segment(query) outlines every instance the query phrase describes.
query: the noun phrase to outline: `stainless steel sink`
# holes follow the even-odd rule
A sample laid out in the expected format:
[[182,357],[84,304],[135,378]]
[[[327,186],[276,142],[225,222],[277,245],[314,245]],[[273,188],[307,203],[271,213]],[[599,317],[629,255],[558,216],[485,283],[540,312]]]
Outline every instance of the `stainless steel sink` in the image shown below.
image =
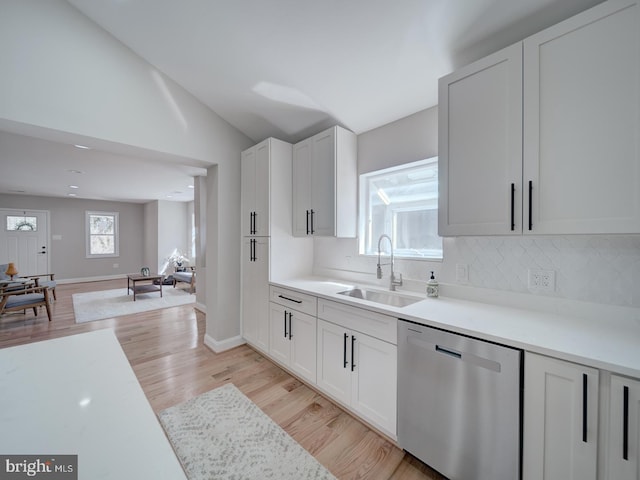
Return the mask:
[[372,302],[384,304],[397,307],[403,307],[417,302],[421,300],[421,298],[412,297],[399,294],[394,292],[390,292],[357,288],[354,288],[349,290],[338,292],[338,294],[360,299],[367,300]]

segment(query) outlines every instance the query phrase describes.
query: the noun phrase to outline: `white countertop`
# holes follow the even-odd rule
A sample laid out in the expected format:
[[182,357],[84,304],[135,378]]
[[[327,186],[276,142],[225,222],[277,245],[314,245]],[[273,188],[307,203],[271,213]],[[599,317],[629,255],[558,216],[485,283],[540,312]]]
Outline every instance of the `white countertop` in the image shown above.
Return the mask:
[[100,330],[0,350],[0,453],[5,454],[37,455],[78,454],[78,479],[187,479],[183,471],[112,330]]
[[341,295],[337,293],[356,286],[380,290],[381,287],[315,278],[302,278],[270,283],[276,285],[415,322],[511,346],[525,350],[587,365],[625,375],[640,377],[640,323],[637,317],[612,321],[608,318],[597,319],[549,313],[444,297],[433,298],[407,291],[398,291],[403,295],[412,295],[423,299],[419,302],[403,307],[395,307]]

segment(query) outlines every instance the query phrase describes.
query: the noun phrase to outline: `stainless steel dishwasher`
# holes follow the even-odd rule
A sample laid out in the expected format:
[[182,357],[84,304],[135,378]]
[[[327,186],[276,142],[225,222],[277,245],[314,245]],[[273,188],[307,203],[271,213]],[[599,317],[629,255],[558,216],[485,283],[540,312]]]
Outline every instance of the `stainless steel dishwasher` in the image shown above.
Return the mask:
[[400,446],[451,480],[516,480],[521,478],[521,459],[522,351],[402,320],[398,321],[398,441]]

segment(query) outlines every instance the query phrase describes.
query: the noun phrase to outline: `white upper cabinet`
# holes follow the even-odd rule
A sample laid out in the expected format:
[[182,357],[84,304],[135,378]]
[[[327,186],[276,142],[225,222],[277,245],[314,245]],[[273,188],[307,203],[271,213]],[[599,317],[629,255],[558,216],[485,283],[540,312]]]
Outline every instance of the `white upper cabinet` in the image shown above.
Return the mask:
[[531,210],[531,226],[525,225],[525,233],[638,233],[640,229],[640,8],[635,0],[606,2],[529,38],[524,41],[524,178],[526,188],[531,181],[531,195],[527,192],[524,198],[524,211],[527,219]]
[[268,139],[255,146],[241,153],[241,192],[242,232],[243,236],[270,236],[270,194],[269,196],[271,147],[275,139]]
[[513,234],[521,232],[522,138],[522,46],[519,44],[500,51],[439,80],[439,232],[440,236],[451,235]]
[[321,236],[356,237],[357,206],[357,146],[355,134],[341,127],[335,126],[294,145],[293,150],[293,235],[298,236],[316,235]]
[[439,128],[440,197],[439,232],[443,236],[468,235],[640,233],[640,7],[636,0],[609,0],[499,52],[440,79]]

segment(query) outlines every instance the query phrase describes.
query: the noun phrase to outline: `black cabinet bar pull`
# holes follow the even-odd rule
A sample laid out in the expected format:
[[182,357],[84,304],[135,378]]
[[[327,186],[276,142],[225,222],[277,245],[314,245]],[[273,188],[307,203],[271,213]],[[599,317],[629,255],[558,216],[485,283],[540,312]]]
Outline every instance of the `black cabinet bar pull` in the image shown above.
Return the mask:
[[287,297],[280,294],[278,297],[288,301],[294,302],[299,304],[302,303],[302,300],[298,300]]
[[346,368],[348,364],[347,359],[347,342],[348,334],[346,333],[344,333],[343,344],[343,368]]
[[257,259],[256,249],[257,241],[256,239],[253,239],[253,261],[255,262]]
[[511,231],[515,231],[515,184],[511,182],[511,196],[510,200],[511,204]]
[[284,337],[286,338],[288,337],[287,326],[287,312],[285,309],[284,314]]
[[352,335],[351,340],[351,371],[353,372],[356,366],[355,364],[354,355],[354,347],[356,339],[356,337]]
[[292,337],[292,312],[289,312],[289,338],[291,341]]
[[250,212],[250,234],[253,234],[253,212]]
[[257,213],[255,212],[253,212],[253,232],[251,233],[256,234],[257,232],[257,223],[256,221],[257,217]]
[[629,387],[624,385],[623,394],[623,459],[628,461],[628,452],[629,444],[628,446],[629,428]]
[[532,195],[533,185],[531,180],[530,179],[528,186],[529,195],[528,212],[529,221],[528,226],[529,231],[533,230],[532,229]]
[[310,214],[309,210],[306,210],[306,233],[308,236],[310,232],[309,223],[309,218]]
[[587,417],[588,399],[587,401],[588,396],[587,391],[588,383],[588,378],[587,374],[583,374],[583,419],[582,438],[583,442],[587,443]]
[[312,235],[315,233],[314,224],[314,215],[315,213],[313,209],[310,210],[311,218],[311,224],[310,231]]

